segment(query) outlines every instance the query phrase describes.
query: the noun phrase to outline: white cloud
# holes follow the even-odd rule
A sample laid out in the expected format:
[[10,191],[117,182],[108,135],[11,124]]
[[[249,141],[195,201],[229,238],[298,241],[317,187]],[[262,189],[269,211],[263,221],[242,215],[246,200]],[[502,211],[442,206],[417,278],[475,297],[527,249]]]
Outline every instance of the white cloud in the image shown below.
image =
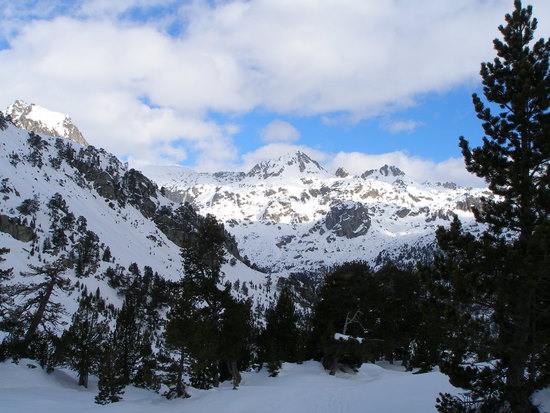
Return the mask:
[[293,142],[297,141],[300,137],[300,133],[294,126],[287,122],[279,120],[274,120],[267,125],[260,133],[263,142]]
[[[207,119],[204,114],[208,106],[206,101],[219,101],[218,109],[226,108],[224,101],[231,93],[226,93],[223,81],[216,83],[202,66],[193,62],[203,59],[198,52],[188,49],[166,36],[150,28],[123,28],[104,21],[81,22],[65,18],[59,18],[53,21],[34,22],[25,27],[13,41],[11,50],[0,51],[0,76],[11,79],[3,87],[4,106],[19,98],[42,105],[52,110],[68,113],[91,143],[138,162],[158,162],[188,151],[161,153],[160,148],[169,148],[165,144],[177,141],[188,149],[202,152],[216,150],[212,158],[222,157],[231,162],[237,153],[230,137],[236,132],[233,125],[220,124]],[[159,108],[150,108],[139,100],[145,95]],[[209,82],[213,87],[204,89]]]
[[401,151],[374,155],[355,152],[349,153],[341,152],[333,156],[327,163],[327,168],[332,171],[336,170],[339,167],[343,167],[352,174],[359,175],[368,170],[377,169],[386,164],[396,166],[412,178],[420,182],[428,181],[433,182],[453,182],[465,186],[476,186],[481,187],[486,185],[482,180],[466,171],[463,159],[459,158],[453,158],[440,162],[436,162],[409,155]]
[[[31,10],[42,20],[28,20],[31,13],[17,2],[3,2],[0,11],[6,17],[0,35],[8,37],[10,49],[0,51],[0,76],[3,80],[0,107],[5,107],[18,98],[70,114],[93,144],[137,160],[154,162],[163,159],[161,149],[182,145],[181,152],[170,152],[167,157],[186,156],[191,151],[199,151],[197,162],[202,165],[235,164],[239,152],[232,141],[235,126],[210,120],[209,113],[244,114],[256,109],[282,114],[326,116],[327,121],[338,119],[357,120],[413,104],[417,94],[444,90],[478,77],[479,62],[493,57],[491,40],[498,35],[496,28],[511,5],[509,0],[425,0],[420,7],[412,1],[344,0],[249,0],[184,2],[177,10],[143,22],[133,22],[124,15],[133,8],[179,4],[169,0],[78,1],[71,6],[64,5],[69,15],[55,18],[60,2],[45,0]],[[536,16],[550,15],[550,1],[534,0]],[[174,23],[180,24],[184,31],[179,38],[169,36],[164,30]],[[537,36],[548,36],[548,21],[541,20]],[[156,108],[145,107],[139,99],[146,95]]]
[[382,129],[387,131],[392,134],[396,134],[404,132],[410,133],[417,128],[424,125],[424,123],[419,121],[411,120],[403,120],[401,121],[390,121],[384,122],[380,125]]

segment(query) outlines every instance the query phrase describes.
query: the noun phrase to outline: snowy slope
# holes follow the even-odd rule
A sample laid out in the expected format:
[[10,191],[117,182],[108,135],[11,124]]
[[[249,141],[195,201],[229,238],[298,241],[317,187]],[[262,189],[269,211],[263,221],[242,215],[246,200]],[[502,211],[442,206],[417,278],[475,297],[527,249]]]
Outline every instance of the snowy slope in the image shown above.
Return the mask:
[[[10,124],[6,130],[0,132],[0,246],[10,249],[2,268],[13,268],[16,282],[20,280],[20,273],[29,271],[31,265],[40,266],[71,255],[82,234],[76,223],[68,231],[68,244],[56,253],[44,247],[53,237],[53,228],[68,215],[61,211],[55,211],[59,218],[54,219],[48,204],[55,194],[59,194],[76,221],[81,217],[85,218],[86,229],[96,234],[99,242],[98,253],[100,258],[108,247],[112,256],[107,262],[100,259],[92,273],[77,280],[93,292],[99,287],[103,296],[118,308],[120,299],[114,290],[108,286],[104,273],[107,268],[127,269],[130,264],[137,263],[139,268],[149,266],[163,278],[175,281],[183,276],[180,249],[161,229],[155,221],[163,211],[174,211],[179,207],[160,193],[149,180],[131,170],[112,155],[92,147],[85,148],[68,140],[43,136],[38,139],[42,148],[38,152],[29,142],[29,133]],[[265,275],[250,268],[236,258],[224,266],[224,281],[246,281],[251,285],[263,286],[268,280]],[[272,300],[273,292],[259,287],[249,291],[255,304],[265,306]],[[68,310],[67,319],[76,308],[77,295],[60,299]],[[21,204],[30,200],[36,202],[39,208],[31,214],[21,213]],[[178,222],[172,232],[193,230],[193,222]],[[68,268],[67,275],[76,281],[74,268]],[[166,221],[176,215],[172,213],[161,217]]]
[[481,196],[492,196],[484,188],[463,188],[451,183],[419,183],[411,179],[396,167],[384,165],[380,169],[366,171],[360,176],[349,175],[342,167],[332,175],[304,153],[299,152],[256,165],[247,173],[198,173],[184,167],[145,167],[142,172],[168,191],[173,200],[192,203],[202,214],[210,213],[226,223],[226,227],[236,238],[243,254],[259,266],[275,272],[289,272],[301,270],[312,270],[351,260],[366,260],[379,265],[384,257],[392,257],[402,261],[422,259],[433,248],[435,228],[439,225],[447,225],[456,214],[473,232],[477,229],[470,208],[478,203]]
[[[210,413],[214,412],[235,413],[332,413],[336,412],[355,413],[424,413],[435,412],[435,400],[440,392],[460,393],[460,389],[453,388],[448,382],[447,377],[436,371],[418,375],[396,370],[393,366],[364,364],[356,375],[341,373],[330,377],[317,362],[306,362],[302,365],[284,363],[279,376],[274,378],[268,376],[266,371],[244,373],[242,382],[238,390],[234,391],[229,383],[222,383],[219,388],[208,390],[190,389],[191,398],[167,400],[156,393],[128,386],[121,402],[102,406],[93,403],[97,388],[97,379],[91,377],[89,389],[77,386],[78,381],[73,371],[60,369],[48,376],[41,368],[29,368],[27,364],[36,364],[32,361],[22,360],[19,365],[7,362],[0,364],[0,412],[5,413],[18,411],[28,413],[118,412],[123,413]],[[550,389],[537,393],[534,400],[545,413],[550,410]]]
[[[167,400],[155,393],[131,387],[127,387],[123,402],[103,406],[93,404],[97,382],[92,377],[89,389],[78,387],[74,372],[67,370],[57,370],[49,376],[41,368],[33,369],[26,366],[30,361],[22,360],[20,364],[0,363],[0,412],[22,411],[26,413],[118,412],[142,413],[157,412],[167,413],[184,411],[188,413],[208,413],[220,411],[227,413],[271,413],[288,412],[305,413],[344,412],[348,413],[421,412],[435,412],[435,399],[439,391],[457,392],[447,382],[446,377],[436,372],[416,376],[409,373],[387,370],[375,365],[364,365],[356,375],[342,374],[335,377],[327,374],[317,362],[307,362],[302,365],[284,364],[279,377],[269,378],[265,370],[258,373],[245,373],[240,388],[236,391],[226,382],[217,389],[204,391],[191,389],[192,397],[188,399]],[[399,392],[399,397],[395,397],[395,392]]]

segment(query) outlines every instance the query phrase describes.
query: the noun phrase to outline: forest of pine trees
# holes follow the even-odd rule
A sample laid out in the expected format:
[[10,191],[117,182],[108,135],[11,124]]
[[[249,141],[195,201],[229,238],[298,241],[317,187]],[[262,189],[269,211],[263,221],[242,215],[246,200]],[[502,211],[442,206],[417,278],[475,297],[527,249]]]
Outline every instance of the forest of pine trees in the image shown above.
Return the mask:
[[[253,310],[251,301],[235,298],[234,289],[246,286],[224,284],[222,266],[227,261],[224,245],[228,233],[211,214],[199,220],[196,231],[181,250],[182,279],[171,283],[149,268],[110,266],[103,276],[123,301],[119,309],[105,303],[99,290],[90,293],[77,279],[91,275],[100,260],[111,262],[111,253],[87,227],[84,217],[74,218],[60,194],[55,194],[47,205],[51,213],[51,235],[41,249],[59,258],[20,274],[27,282],[12,284],[13,269],[0,267],[0,330],[10,333],[0,346],[0,359],[30,357],[49,370],[62,365],[77,371],[80,386],[87,387],[90,374],[99,377],[97,403],[104,404],[122,400],[125,386],[132,385],[163,393],[167,398],[188,397],[187,386],[209,389],[229,379],[237,390],[242,370],[264,368],[275,378],[284,362],[320,361],[330,375],[340,370],[352,372],[364,363],[380,360],[403,364],[408,370],[423,374],[438,365],[454,385],[466,390],[464,398],[442,393],[436,402],[439,412],[538,412],[531,400],[533,393],[550,385],[550,116],[550,87],[549,66],[550,40],[535,40],[536,21],[530,8],[516,1],[514,11],[505,17],[505,25],[498,27],[503,37],[494,41],[497,58],[481,65],[483,97],[473,94],[473,103],[485,133],[481,147],[472,148],[463,136],[459,141],[468,171],[484,179],[497,197],[484,200],[474,214],[487,230],[477,237],[465,231],[457,218],[449,227],[436,230],[438,249],[431,264],[404,265],[388,261],[376,270],[364,262],[343,263],[326,274],[320,287],[307,290],[289,280],[276,286],[276,301],[260,315]],[[56,335],[64,306],[56,298],[60,291],[78,293],[78,308],[61,336]],[[26,200],[19,209],[29,217],[37,210],[36,200]],[[9,251],[0,247],[0,266]],[[74,270],[75,279],[68,277],[69,269]],[[0,118],[0,128],[7,122]]]

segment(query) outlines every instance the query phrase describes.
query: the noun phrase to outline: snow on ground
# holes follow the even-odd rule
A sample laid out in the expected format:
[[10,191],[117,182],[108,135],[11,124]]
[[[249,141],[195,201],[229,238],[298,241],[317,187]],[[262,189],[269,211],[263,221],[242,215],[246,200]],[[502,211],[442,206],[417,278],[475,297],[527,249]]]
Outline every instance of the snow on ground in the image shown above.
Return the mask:
[[191,389],[192,398],[187,399],[167,400],[155,393],[131,387],[127,388],[122,402],[101,406],[94,403],[94,398],[97,393],[97,380],[92,376],[88,390],[78,386],[75,372],[64,369],[58,369],[48,376],[41,368],[29,368],[28,364],[37,365],[32,361],[22,359],[19,365],[9,362],[0,363],[0,412],[49,413],[85,413],[102,412],[147,413],[210,413],[214,412],[235,413],[293,413],[355,412],[368,413],[405,412],[416,413],[435,412],[435,399],[439,392],[459,392],[448,383],[447,377],[438,372],[417,375],[397,370],[396,366],[365,364],[357,374],[340,373],[335,376],[328,375],[317,362],[309,361],[301,365],[285,363],[278,377],[269,377],[266,371],[244,373],[241,387],[236,392],[227,381],[218,388],[206,391]]

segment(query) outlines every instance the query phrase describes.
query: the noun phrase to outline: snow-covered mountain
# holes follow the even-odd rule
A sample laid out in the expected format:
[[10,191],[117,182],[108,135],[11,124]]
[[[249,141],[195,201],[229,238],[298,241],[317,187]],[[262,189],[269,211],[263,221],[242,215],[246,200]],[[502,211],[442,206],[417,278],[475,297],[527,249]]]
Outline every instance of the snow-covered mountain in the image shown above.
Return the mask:
[[35,104],[28,104],[21,100],[17,100],[5,110],[5,114],[10,116],[16,126],[39,134],[43,134],[56,137],[66,138],[84,146],[88,146],[89,144],[69,116],[61,113],[52,111]]
[[[32,266],[42,266],[63,261],[66,276],[89,291],[101,290],[101,295],[117,308],[121,303],[118,287],[125,282],[131,282],[132,273],[127,270],[134,262],[142,272],[146,266],[165,280],[178,281],[183,275],[180,247],[191,239],[202,217],[188,206],[177,204],[165,197],[154,183],[104,150],[89,146],[84,147],[69,140],[41,135],[21,129],[8,122],[4,131],[0,126],[0,248],[9,248],[9,252],[3,256],[2,268],[13,268],[14,282],[22,281],[20,273],[32,271]],[[263,306],[274,297],[263,287],[270,279],[264,274],[250,268],[241,260],[233,240],[229,240],[226,245],[228,262],[223,268],[226,281],[252,287],[249,291],[242,288],[233,292],[237,296],[249,295],[257,306]],[[59,298],[67,310],[66,318],[76,309],[78,294]]]
[[427,258],[432,250],[437,226],[448,224],[455,214],[474,232],[477,228],[470,208],[479,203],[480,196],[491,197],[490,193],[484,188],[464,188],[452,183],[417,183],[396,167],[386,165],[374,170],[368,170],[359,176],[351,175],[341,167],[332,175],[302,151],[276,159],[257,164],[248,172],[197,173],[187,168],[175,166],[143,167],[143,172],[157,183],[175,201],[193,204],[201,214],[211,213],[225,223],[227,228],[236,238],[242,254],[261,267],[276,272],[310,271],[351,260],[366,260],[377,266],[389,257],[401,262]]
[[[439,225],[445,225],[457,214],[474,232],[477,228],[470,210],[482,196],[491,197],[490,192],[483,188],[466,188],[450,183],[418,183],[394,166],[385,165],[376,170],[367,170],[359,176],[350,174],[342,167],[331,174],[305,153],[298,152],[257,164],[247,172],[198,173],[188,168],[176,166],[152,166],[141,168],[145,175],[164,188],[163,193],[178,204],[190,203],[202,216],[209,212],[225,223],[226,229],[234,236],[239,246],[232,251],[270,273],[286,273],[317,270],[350,260],[365,260],[377,265],[389,258],[404,262],[428,258],[433,249],[435,228]],[[49,111],[37,105],[17,101],[7,110],[15,125],[29,127],[41,132],[64,137],[88,145],[67,115]],[[88,161],[99,156],[111,160],[102,162],[112,171],[111,161],[126,169],[118,174],[122,177],[129,173],[128,168],[111,155],[90,146]],[[100,195],[113,198],[119,189],[114,185],[96,183],[105,179],[104,171],[97,171],[98,177],[91,185],[93,189],[103,188]],[[144,201],[142,211],[149,219],[164,207],[153,199],[153,190],[147,190],[153,201]],[[163,227],[165,237],[170,234],[174,240],[174,232]],[[86,153],[85,148],[75,147],[73,151]],[[48,183],[51,195],[58,190]],[[54,159],[59,155],[53,153],[48,156]],[[172,204],[169,208],[175,210],[179,206]],[[158,192],[158,199],[166,199]],[[135,256],[144,257],[141,251]],[[62,145],[56,141],[51,146]],[[171,260],[160,260],[165,264]]]

